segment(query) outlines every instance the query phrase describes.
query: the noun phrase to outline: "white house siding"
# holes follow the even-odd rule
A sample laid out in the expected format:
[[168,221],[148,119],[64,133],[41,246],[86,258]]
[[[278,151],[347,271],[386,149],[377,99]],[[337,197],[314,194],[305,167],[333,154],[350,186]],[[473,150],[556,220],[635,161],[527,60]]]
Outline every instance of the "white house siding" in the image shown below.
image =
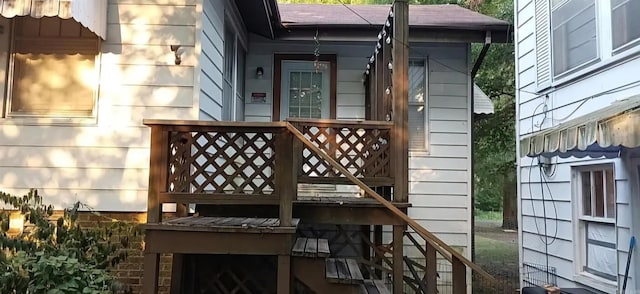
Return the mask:
[[[608,159],[574,158],[560,159],[554,158],[552,162],[557,163],[555,175],[542,179],[535,159],[525,157],[519,159],[519,200],[521,245],[521,263],[530,263],[546,265],[545,249],[549,252],[549,265],[557,270],[558,285],[566,287],[581,286],[575,282],[578,269],[574,257],[577,245],[574,241],[577,235],[573,232],[577,227],[573,214],[579,206],[572,200],[572,167],[584,165],[607,163],[614,165],[615,183],[617,202],[616,206],[618,271],[619,276],[618,281],[621,286],[626,261],[630,235],[637,235],[637,219],[634,225],[632,211],[637,210],[638,204],[637,183],[633,180],[637,175],[635,165],[630,165],[630,155],[623,154],[622,158],[607,160]],[[632,87],[623,91],[602,95],[602,93],[639,80],[638,71],[640,64],[638,57],[625,59],[615,64],[605,60],[591,67],[594,71],[577,75],[575,79],[561,83],[555,82],[553,89],[537,94],[536,83],[534,1],[528,0],[516,0],[516,34],[517,106],[517,128],[519,137],[598,110],[617,100],[640,94],[640,86]],[[553,243],[545,248],[541,184],[544,188],[548,243]],[[631,277],[636,277],[635,281],[631,280],[628,289],[640,289],[637,276],[639,259],[635,259],[632,268]],[[611,289],[600,287],[607,292]],[[631,233],[634,226],[636,233]]]
[[[409,210],[409,215],[451,245],[460,248],[468,257],[471,244],[470,234],[471,230],[470,215],[471,202],[470,193],[470,172],[471,168],[470,149],[471,140],[470,129],[471,108],[468,48],[467,44],[412,44],[410,54],[412,58],[429,59],[429,114],[429,150],[425,152],[411,152],[409,161],[410,201],[413,206]],[[372,43],[345,43],[333,44],[320,41],[320,54],[337,54],[337,119],[364,119],[365,114],[364,99],[363,72],[373,47]],[[253,37],[247,59],[246,97],[251,97],[252,92],[267,92],[267,103],[252,103],[247,99],[245,116],[247,121],[272,121],[272,91],[273,53],[306,54],[313,54],[313,43],[306,44],[262,41],[264,39]],[[408,255],[417,257],[421,254],[409,242],[405,247]],[[264,76],[260,80],[252,74],[258,66],[264,68]]]
[[[45,201],[54,204],[57,209],[66,207],[78,200],[96,209],[104,211],[146,211],[149,156],[149,128],[142,125],[142,118],[178,119],[197,119],[197,105],[193,101],[198,97],[194,94],[197,57],[195,47],[197,38],[195,25],[200,4],[195,0],[109,0],[107,39],[102,42],[102,53],[97,63],[100,72],[96,121],[92,123],[55,124],[45,121],[0,118],[0,190],[23,195],[30,188],[38,188]],[[174,56],[170,49],[172,44],[180,44],[184,49],[181,65],[174,65]]]
[[224,14],[225,0],[203,0],[201,46],[200,65],[201,69],[200,80],[200,102],[199,119],[204,120],[219,120],[222,116],[222,93],[223,71],[224,61],[223,57],[224,51]]

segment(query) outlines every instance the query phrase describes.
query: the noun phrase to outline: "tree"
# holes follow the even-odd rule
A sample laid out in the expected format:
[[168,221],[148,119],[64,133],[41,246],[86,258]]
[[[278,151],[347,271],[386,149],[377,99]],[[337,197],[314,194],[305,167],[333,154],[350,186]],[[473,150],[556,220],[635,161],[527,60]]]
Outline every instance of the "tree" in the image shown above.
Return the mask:
[[[503,210],[503,228],[517,229],[516,192],[515,139],[515,72],[514,49],[513,44],[493,44],[485,59],[484,63],[476,77],[476,82],[493,101],[495,108],[495,114],[477,118],[474,122],[475,135],[474,140],[475,151],[474,155],[476,208],[482,208],[485,204],[498,203]],[[513,1],[507,0],[468,0],[468,4],[480,12],[513,23]],[[476,57],[480,49],[480,45],[475,45],[474,50]]]

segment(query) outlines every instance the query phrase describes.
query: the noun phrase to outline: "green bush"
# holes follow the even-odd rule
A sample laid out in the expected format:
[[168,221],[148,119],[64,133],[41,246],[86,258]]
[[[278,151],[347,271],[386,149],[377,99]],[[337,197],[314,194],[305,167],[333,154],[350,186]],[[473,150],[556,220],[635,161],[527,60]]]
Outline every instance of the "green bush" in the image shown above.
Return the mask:
[[[31,190],[27,195],[19,197],[0,192],[0,202],[14,210],[0,210],[0,293],[110,293],[123,291],[124,287],[108,269],[127,258],[126,249],[131,247],[129,239],[138,235],[139,231],[135,224],[112,220],[105,224],[98,222],[97,227],[82,228],[78,222],[79,208],[87,208],[78,202],[71,208],[64,210],[64,214],[55,221],[51,219],[53,215],[53,206],[42,204],[42,199],[35,190]],[[28,225],[24,232],[14,236],[7,235],[9,214],[16,210],[20,211]],[[96,215],[100,213],[90,212]]]

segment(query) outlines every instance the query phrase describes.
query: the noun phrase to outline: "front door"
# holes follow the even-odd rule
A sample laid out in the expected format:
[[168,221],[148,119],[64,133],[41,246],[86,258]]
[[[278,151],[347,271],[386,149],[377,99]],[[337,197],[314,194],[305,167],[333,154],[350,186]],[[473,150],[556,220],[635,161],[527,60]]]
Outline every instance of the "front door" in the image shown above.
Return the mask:
[[317,60],[314,55],[276,54],[274,58],[274,90],[273,121],[281,121],[290,118],[329,119],[335,119],[336,107],[335,103],[337,78],[336,59],[336,55],[321,55]]
[[330,118],[330,66],[329,62],[315,61],[285,60],[282,64],[280,120],[285,120],[288,118],[310,118],[315,119],[326,118]]

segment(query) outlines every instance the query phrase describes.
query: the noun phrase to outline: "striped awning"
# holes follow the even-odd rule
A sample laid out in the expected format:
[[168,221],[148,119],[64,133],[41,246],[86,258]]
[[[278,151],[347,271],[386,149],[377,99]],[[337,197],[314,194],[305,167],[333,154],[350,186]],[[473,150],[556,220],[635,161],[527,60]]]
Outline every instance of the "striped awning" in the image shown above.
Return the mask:
[[63,19],[67,19],[72,18],[90,30],[103,39],[106,39],[107,19],[107,0],[0,0],[0,16],[8,18],[12,18],[18,16],[30,16],[35,18],[48,17],[59,17]]
[[536,157],[541,155],[548,157],[559,156],[564,158],[573,156],[579,158],[587,156],[592,157],[617,157],[624,148],[633,148],[640,147],[640,94],[623,100],[619,100],[606,107],[558,125],[527,136],[520,140],[520,156]]

